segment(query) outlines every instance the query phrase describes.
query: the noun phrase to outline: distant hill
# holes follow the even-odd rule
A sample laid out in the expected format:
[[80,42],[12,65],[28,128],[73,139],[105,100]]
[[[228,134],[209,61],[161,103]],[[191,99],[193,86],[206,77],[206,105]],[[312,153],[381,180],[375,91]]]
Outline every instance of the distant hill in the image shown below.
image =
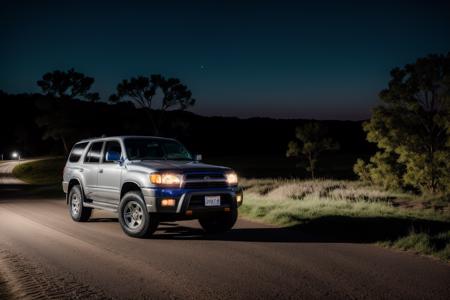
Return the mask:
[[[311,120],[301,119],[286,119],[254,118],[244,119],[229,117],[207,117],[184,111],[170,111],[165,114],[163,125],[164,135],[177,138],[188,146],[191,151],[213,156],[259,155],[277,157],[284,157],[288,141],[294,138],[295,127]],[[43,140],[45,130],[36,124],[36,118],[51,112],[54,105],[62,105],[47,97],[37,94],[8,95],[0,92],[1,117],[0,122],[0,153],[7,154],[16,149],[26,155],[36,155],[63,154],[63,148],[60,141],[50,139]],[[143,111],[134,107],[132,103],[127,102],[115,104],[85,102],[85,101],[72,100],[64,104],[68,122],[73,130],[68,137],[68,143],[72,144],[80,139],[94,136],[111,135],[140,134],[145,135],[151,134],[150,127]],[[320,121],[328,127],[330,136],[341,144],[340,153],[352,153],[357,154],[371,153],[375,147],[366,141],[361,125],[362,121]]]

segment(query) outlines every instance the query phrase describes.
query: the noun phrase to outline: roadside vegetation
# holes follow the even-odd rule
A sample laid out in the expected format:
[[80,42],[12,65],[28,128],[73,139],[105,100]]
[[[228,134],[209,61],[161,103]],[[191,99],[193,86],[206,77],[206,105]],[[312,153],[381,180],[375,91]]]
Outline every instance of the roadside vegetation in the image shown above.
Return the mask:
[[450,193],[450,52],[446,55],[429,55],[423,58],[419,58],[415,63],[406,65],[402,68],[396,68],[391,71],[391,78],[387,88],[381,91],[379,95],[382,104],[375,107],[370,120],[363,124],[363,128],[367,133],[367,140],[377,145],[378,151],[366,162],[360,158],[354,167],[355,173],[364,181],[390,188],[414,189],[426,194]]
[[253,220],[282,226],[295,227],[305,233],[317,234],[318,238],[336,241],[361,242],[377,242],[384,245],[434,256],[450,261],[450,198],[445,196],[426,197],[409,193],[388,191],[356,181],[317,180],[255,179],[243,179],[241,183],[245,190],[244,203],[240,210],[241,216]]
[[62,158],[51,158],[22,163],[16,166],[13,171],[13,175],[27,183],[35,185],[60,185],[62,180],[62,174],[65,162],[65,159],[61,157]]

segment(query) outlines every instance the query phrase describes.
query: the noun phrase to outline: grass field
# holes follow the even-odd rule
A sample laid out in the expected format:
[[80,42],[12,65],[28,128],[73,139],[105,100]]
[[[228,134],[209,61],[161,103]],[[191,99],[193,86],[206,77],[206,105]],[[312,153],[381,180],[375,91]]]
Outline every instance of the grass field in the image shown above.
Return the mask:
[[[248,219],[286,227],[294,227],[303,232],[311,234],[319,240],[337,242],[368,242],[434,256],[450,261],[450,196],[424,197],[408,193],[387,191],[355,181],[343,180],[325,180],[265,179],[241,179],[240,183],[245,189],[243,205],[240,209],[240,215]],[[41,160],[22,164],[16,167],[13,172],[15,176],[29,183],[39,185],[52,185],[60,192],[60,182],[65,161],[61,158]]]
[[14,176],[30,184],[41,185],[57,185],[61,184],[62,178],[62,174],[65,162],[65,158],[49,158],[20,164],[14,168],[13,173]]
[[246,218],[254,220],[287,227],[295,227],[304,232],[319,236],[328,241],[343,242],[375,242],[384,245],[436,256],[450,262],[450,202],[448,196],[430,198],[399,192],[390,192],[354,181],[320,180],[313,181],[307,180],[263,179],[242,179],[241,184],[245,189],[244,203],[240,210],[240,214]]

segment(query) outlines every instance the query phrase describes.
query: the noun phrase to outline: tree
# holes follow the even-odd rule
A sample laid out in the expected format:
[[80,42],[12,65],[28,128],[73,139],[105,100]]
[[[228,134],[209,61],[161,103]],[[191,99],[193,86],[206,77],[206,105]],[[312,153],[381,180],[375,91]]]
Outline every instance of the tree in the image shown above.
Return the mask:
[[37,108],[41,111],[41,115],[36,118],[36,122],[39,127],[44,127],[45,129],[42,139],[45,140],[51,138],[55,140],[61,140],[65,154],[68,155],[70,150],[70,144],[69,140],[75,136],[77,132],[77,122],[80,119],[75,116],[70,102],[64,102],[51,98],[47,98],[45,99],[39,99],[36,103]]
[[[379,93],[382,104],[374,108],[371,119],[363,125],[369,141],[377,144],[379,152],[371,159],[371,163],[366,166],[370,172],[370,178],[372,182],[379,183],[381,175],[373,171],[380,168],[386,171],[382,176],[393,178],[400,186],[411,186],[425,192],[436,193],[450,190],[450,52],[446,55],[431,55],[419,59],[413,64],[408,64],[402,68],[396,68],[391,71],[391,78],[387,88]],[[359,162],[359,170],[363,163]],[[387,164],[388,168],[382,165]],[[383,157],[388,159],[379,159]]]
[[[134,77],[128,80],[124,80],[116,86],[116,93],[110,96],[110,101],[115,102],[123,100],[131,100],[138,107],[143,108],[146,110],[152,126],[154,134],[158,135],[160,130],[164,114],[165,111],[176,107],[182,111],[195,104],[195,99],[192,98],[192,93],[185,85],[181,84],[180,80],[175,78],[164,78],[163,76],[154,74],[149,77],[142,76]],[[160,108],[159,119],[155,120],[153,112],[153,102],[159,90],[162,94],[161,106]]]
[[[288,143],[288,147],[286,155],[288,157],[297,157],[301,154],[307,159],[308,163],[307,171],[311,172],[311,178],[315,180],[315,171],[318,158],[322,152],[327,151],[337,150],[340,146],[330,138],[326,137],[327,132],[326,128],[317,122],[312,122],[296,128],[296,136],[297,140],[291,141]],[[298,143],[299,140],[301,144]]]
[[76,71],[72,68],[67,71],[62,71],[56,70],[52,72],[48,72],[43,75],[41,80],[37,81],[37,85],[41,88],[43,94],[48,97],[45,99],[40,99],[37,104],[42,113],[36,120],[39,127],[45,127],[43,139],[52,138],[56,140],[61,140],[66,155],[68,154],[70,145],[69,146],[68,138],[76,133],[76,124],[79,120],[79,116],[75,116],[72,110],[72,100],[81,98],[93,102],[99,100],[99,94],[90,92],[91,87],[94,82],[94,78],[85,75]]
[[44,94],[61,99],[68,99],[81,98],[95,102],[99,100],[99,93],[90,93],[89,91],[94,82],[94,78],[86,76],[84,74],[77,72],[72,68],[67,71],[62,71],[56,70],[52,72],[48,72],[43,75],[41,80],[37,81],[38,86],[39,86]]

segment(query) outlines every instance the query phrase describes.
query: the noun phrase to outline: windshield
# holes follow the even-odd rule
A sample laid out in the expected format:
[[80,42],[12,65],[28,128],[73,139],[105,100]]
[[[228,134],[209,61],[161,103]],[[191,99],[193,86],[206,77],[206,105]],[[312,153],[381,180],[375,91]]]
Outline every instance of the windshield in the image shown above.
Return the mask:
[[193,160],[191,155],[187,149],[181,144],[177,142],[172,140],[168,140],[147,138],[129,138],[124,140],[128,160]]

